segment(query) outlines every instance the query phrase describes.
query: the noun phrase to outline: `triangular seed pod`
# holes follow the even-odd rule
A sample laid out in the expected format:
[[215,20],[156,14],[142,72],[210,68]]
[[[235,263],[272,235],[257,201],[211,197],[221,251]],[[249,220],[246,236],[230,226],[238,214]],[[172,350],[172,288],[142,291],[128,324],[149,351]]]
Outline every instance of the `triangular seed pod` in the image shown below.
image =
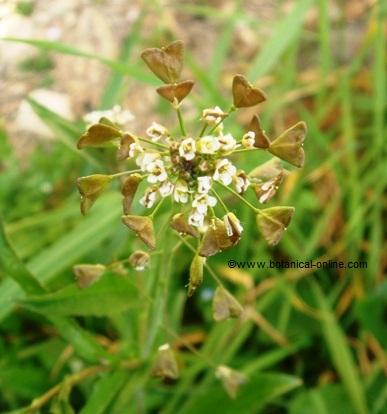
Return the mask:
[[233,79],[232,89],[234,106],[237,108],[246,107],[250,107],[258,104],[266,100],[264,92],[259,89],[254,87],[247,80],[243,75],[235,75]]
[[168,84],[171,83],[175,83],[179,81],[183,65],[184,45],[182,41],[178,40],[162,48],[149,48],[143,51],[141,55],[142,58],[153,73],[163,81]]
[[302,146],[306,136],[307,130],[306,123],[301,121],[296,124],[285,131],[270,144],[269,151],[274,155],[282,159],[299,168],[303,166],[304,164],[305,155]]
[[295,211],[294,207],[274,207],[260,210],[257,216],[257,223],[258,227],[268,244],[273,246],[277,244],[282,237],[283,233],[287,228]]

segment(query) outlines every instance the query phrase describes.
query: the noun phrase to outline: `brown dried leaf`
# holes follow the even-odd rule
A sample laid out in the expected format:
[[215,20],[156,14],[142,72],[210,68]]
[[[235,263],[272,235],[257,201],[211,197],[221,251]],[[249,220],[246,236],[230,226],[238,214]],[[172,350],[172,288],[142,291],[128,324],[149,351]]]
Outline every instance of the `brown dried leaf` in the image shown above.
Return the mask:
[[203,278],[203,269],[205,261],[205,258],[198,255],[195,255],[192,261],[190,268],[190,272],[188,290],[188,297],[191,297],[199,286],[202,284]]
[[246,107],[250,107],[258,104],[266,100],[264,92],[259,89],[252,86],[243,75],[235,75],[233,79],[232,89],[234,106],[237,108]]

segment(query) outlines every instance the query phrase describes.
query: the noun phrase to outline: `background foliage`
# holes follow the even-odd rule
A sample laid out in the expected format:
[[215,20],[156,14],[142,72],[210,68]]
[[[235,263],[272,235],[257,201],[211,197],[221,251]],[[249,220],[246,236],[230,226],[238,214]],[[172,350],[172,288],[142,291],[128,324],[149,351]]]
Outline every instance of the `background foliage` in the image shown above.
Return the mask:
[[[322,0],[302,0],[295,2],[277,2],[276,21],[268,23],[242,1],[228,2],[225,8],[206,2],[175,2],[165,9],[178,19],[206,21],[216,37],[209,64],[204,66],[190,52],[190,44],[201,44],[200,38],[189,41],[189,33],[179,32],[163,14],[161,1],[146,2],[128,29],[118,58],[112,59],[79,49],[76,44],[32,39],[3,39],[1,43],[9,48],[20,42],[34,46],[38,58],[23,63],[26,73],[31,70],[47,81],[57,55],[74,55],[80,61],[107,67],[110,73],[100,97],[100,109],[121,102],[133,85],[156,86],[157,82],[140,61],[139,50],[149,46],[160,46],[177,37],[187,37],[187,71],[200,82],[186,108],[192,119],[204,108],[215,104],[227,108],[231,75],[236,69],[267,91],[269,99],[260,110],[265,128],[273,135],[301,118],[308,124],[309,132],[305,145],[306,167],[290,174],[275,203],[296,206],[296,214],[286,235],[275,249],[268,248],[257,232],[250,211],[240,207],[245,233],[240,245],[208,261],[210,266],[248,310],[250,317],[245,320],[214,323],[211,314],[211,298],[215,284],[207,272],[203,288],[187,301],[185,287],[191,252],[185,246],[172,250],[180,240],[169,237],[152,257],[151,267],[141,274],[129,269],[123,278],[108,274],[88,291],[75,288],[71,267],[77,263],[108,263],[125,258],[140,245],[120,222],[121,201],[117,190],[104,194],[87,217],[80,216],[75,180],[78,176],[115,170],[114,152],[107,150],[78,151],[75,144],[84,126],[81,121],[69,121],[29,97],[33,109],[54,133],[56,140],[36,144],[27,162],[21,162],[11,143],[5,117],[0,133],[0,200],[5,229],[0,234],[0,408],[2,412],[103,413],[159,412],[168,413],[214,412],[221,406],[224,413],[387,413],[386,352],[387,337],[384,316],[387,294],[383,273],[386,262],[384,238],[387,175],[385,152],[386,87],[385,30],[386,10],[381,1],[336,2],[336,17],[332,18],[333,3]],[[366,269],[327,270],[227,269],[227,260],[361,260],[369,263]],[[150,377],[150,368],[157,346],[168,340],[178,352],[182,378],[172,384]],[[230,400],[214,375],[213,367],[223,363],[249,375],[236,400]],[[234,40],[244,25],[256,36],[268,32],[252,55],[239,64]],[[150,100],[151,111],[166,124],[172,119],[167,104]],[[361,41],[355,47],[347,42],[353,20],[360,22]],[[18,2],[18,13],[34,14],[34,2]],[[159,12],[161,17],[151,31],[143,29],[148,17]],[[227,120],[228,126],[237,137],[243,130],[235,120]],[[242,159],[246,171],[255,166]],[[241,115],[239,121],[243,124],[249,117]],[[146,93],[138,98],[148,102]],[[357,16],[356,7],[363,7]]]

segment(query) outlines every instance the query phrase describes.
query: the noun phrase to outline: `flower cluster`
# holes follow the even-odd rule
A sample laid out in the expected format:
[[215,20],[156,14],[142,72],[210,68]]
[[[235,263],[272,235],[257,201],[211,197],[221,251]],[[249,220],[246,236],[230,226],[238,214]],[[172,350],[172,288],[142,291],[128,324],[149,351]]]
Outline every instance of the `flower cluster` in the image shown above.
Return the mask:
[[[164,201],[168,199],[173,207],[169,224],[182,236],[191,236],[198,239],[197,249],[190,273],[189,296],[201,282],[205,258],[235,245],[241,238],[243,227],[237,216],[229,210],[222,195],[226,191],[250,207],[256,216],[257,225],[264,239],[271,245],[278,243],[290,222],[295,208],[286,206],[263,208],[255,207],[244,195],[250,189],[254,192],[260,204],[268,202],[276,193],[287,172],[282,166],[281,159],[299,168],[304,164],[303,142],[306,134],[305,122],[299,122],[272,140],[263,129],[259,117],[254,115],[244,134],[236,137],[227,131],[224,122],[236,109],[255,106],[266,100],[265,94],[251,84],[241,75],[234,75],[232,86],[233,103],[227,111],[217,106],[202,110],[197,129],[187,132],[181,110],[182,101],[192,90],[194,82],[190,80],[180,81],[183,64],[183,42],[177,41],[165,47],[146,49],[142,54],[142,58],[155,75],[166,84],[156,90],[163,98],[169,101],[177,114],[180,130],[178,134],[172,132],[165,126],[153,121],[142,137],[122,130],[118,120],[106,113],[83,134],[78,143],[78,148],[117,145],[117,160],[129,162],[134,168],[111,175],[96,174],[78,179],[78,186],[82,197],[81,204],[82,213],[86,213],[113,178],[124,177],[122,188],[124,213],[123,222],[151,249],[155,249],[156,243],[153,220]],[[275,157],[248,172],[237,166],[238,154],[254,154],[256,150],[265,151]],[[137,193],[140,193],[139,202],[145,209],[145,214],[140,216],[131,214],[132,203]]]

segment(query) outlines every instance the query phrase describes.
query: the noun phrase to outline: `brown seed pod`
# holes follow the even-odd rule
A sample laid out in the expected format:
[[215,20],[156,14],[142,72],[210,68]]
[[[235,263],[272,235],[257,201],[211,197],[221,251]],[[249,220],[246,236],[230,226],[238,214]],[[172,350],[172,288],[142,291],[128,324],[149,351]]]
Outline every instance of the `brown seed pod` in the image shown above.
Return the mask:
[[141,55],[142,58],[153,73],[163,81],[168,84],[175,83],[179,81],[183,65],[184,43],[180,40],[178,40],[162,48],[149,48],[144,50]]
[[178,83],[165,85],[156,89],[157,93],[164,98],[173,104],[176,100],[179,103],[190,93],[194,85],[194,81],[189,80]]
[[286,161],[295,166],[301,168],[304,164],[305,156],[304,151],[302,147],[306,136],[307,130],[306,123],[301,121],[296,124],[285,131],[278,137],[270,143],[269,151],[274,155]]
[[266,96],[263,91],[259,89],[252,86],[243,75],[238,74],[234,76],[233,81],[232,87],[233,99],[234,106],[237,108],[246,107],[250,107],[258,104],[266,100]]
[[265,239],[269,245],[273,246],[277,244],[281,240],[283,233],[287,228],[295,211],[294,207],[274,207],[260,210],[257,216],[257,224],[260,231]]
[[152,250],[156,248],[156,243],[153,223],[152,219],[148,217],[137,216],[133,215],[123,215],[122,220],[125,225],[136,233],[143,242]]

